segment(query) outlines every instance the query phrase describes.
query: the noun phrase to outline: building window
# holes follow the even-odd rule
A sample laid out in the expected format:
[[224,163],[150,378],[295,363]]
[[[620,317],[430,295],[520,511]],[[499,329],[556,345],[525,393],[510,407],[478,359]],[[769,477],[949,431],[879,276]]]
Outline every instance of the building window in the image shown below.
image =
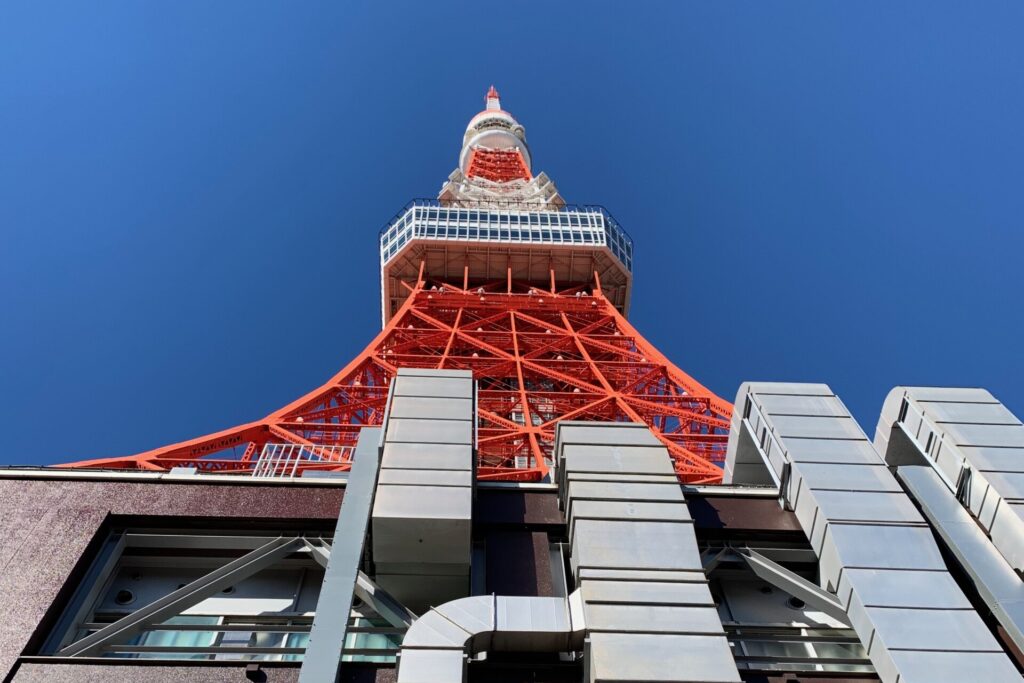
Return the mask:
[[[786,575],[799,576],[813,583],[817,568],[817,558],[808,546],[759,541],[748,543],[732,541],[728,547],[712,542],[703,551],[705,557],[719,557],[709,572],[709,584],[740,671],[843,672],[850,674],[872,674],[874,670],[858,637],[850,625],[786,590]],[[782,579],[773,583],[755,574],[741,556],[748,550],[768,559],[778,568]]]
[[[329,538],[315,534],[240,531],[236,529],[203,532],[124,528],[110,532],[39,654],[66,657],[101,657],[167,660],[239,660],[300,662],[303,656],[324,575],[323,563]],[[352,613],[344,657],[348,661],[393,661],[405,629],[392,626],[368,605],[358,600]]]

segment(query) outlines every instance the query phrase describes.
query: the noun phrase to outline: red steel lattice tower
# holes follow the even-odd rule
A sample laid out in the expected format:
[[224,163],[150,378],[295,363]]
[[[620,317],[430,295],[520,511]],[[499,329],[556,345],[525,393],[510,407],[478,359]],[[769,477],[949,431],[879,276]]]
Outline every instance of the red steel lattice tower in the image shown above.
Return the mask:
[[364,351],[325,384],[262,419],[208,435],[134,455],[77,462],[65,466],[166,471],[174,467],[194,467],[201,471],[295,476],[310,470],[348,470],[360,428],[381,423],[391,377],[401,367],[471,369],[478,383],[478,478],[537,482],[548,477],[556,423],[562,419],[645,422],[670,451],[681,480],[694,483],[720,482],[732,406],[674,365],[634,329],[626,318],[632,281],[633,241],[603,207],[567,205],[545,173],[533,176],[524,128],[502,106],[493,85],[486,95],[486,108],[469,121],[458,168],[450,175],[436,200],[414,200],[387,224],[380,234],[383,329]]

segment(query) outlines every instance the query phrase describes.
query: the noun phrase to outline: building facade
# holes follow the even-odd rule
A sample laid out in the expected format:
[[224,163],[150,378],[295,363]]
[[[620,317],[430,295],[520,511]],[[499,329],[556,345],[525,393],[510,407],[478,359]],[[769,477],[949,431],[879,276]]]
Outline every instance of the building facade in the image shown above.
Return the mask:
[[7,681],[364,681],[784,682],[863,681],[940,683],[1022,680],[1024,518],[1024,425],[984,389],[895,388],[886,400],[872,440],[825,384],[745,383],[731,405],[677,367],[641,336],[626,318],[632,286],[633,242],[604,207],[567,205],[549,177],[534,173],[525,131],[491,88],[464,136],[459,162],[435,200],[413,200],[380,233],[382,330],[364,352],[325,384],[261,420],[139,454],[43,468],[0,469],[3,540],[1,671]]

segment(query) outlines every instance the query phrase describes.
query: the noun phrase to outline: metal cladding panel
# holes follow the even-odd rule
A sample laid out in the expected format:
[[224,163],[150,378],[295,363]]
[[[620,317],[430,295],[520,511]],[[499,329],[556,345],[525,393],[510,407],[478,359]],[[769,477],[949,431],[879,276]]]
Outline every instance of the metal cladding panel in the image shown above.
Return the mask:
[[1004,653],[995,653],[925,651],[919,650],[905,650],[888,652],[888,661],[881,667],[876,666],[880,678],[884,681],[895,680],[894,676],[898,676],[899,683],[963,683],[967,682],[988,683],[1020,682],[1022,677]]
[[547,598],[503,596],[495,601],[495,627],[501,631],[533,631],[564,632],[570,629],[569,619],[565,599],[552,597]]
[[920,527],[855,524],[831,524],[827,529],[820,556],[820,573],[824,583],[838,586],[843,569],[847,567],[885,569],[945,570],[945,566],[930,531],[926,526]]
[[1018,425],[1022,422],[1003,405],[993,399],[993,403],[980,403],[920,401],[923,412],[937,422],[970,423],[996,425]]
[[854,599],[865,607],[890,606],[911,608],[960,610],[971,609],[971,604],[950,574],[946,572],[863,569],[850,568],[845,570],[837,591],[837,596],[846,606]]
[[468,487],[398,486],[381,485],[377,488],[378,502],[374,507],[373,527],[374,531],[373,550],[375,563],[398,563],[409,562],[422,563],[469,564],[471,539],[471,520],[465,513],[466,508],[472,508],[472,493]]
[[[940,442],[936,449],[934,461],[936,469],[943,473],[946,478],[950,481],[958,481],[962,474],[966,460],[963,454],[956,446],[951,443],[944,443]],[[911,463],[900,462],[891,464],[897,465],[912,464],[922,464],[922,460],[918,459],[918,461]],[[923,462],[927,463],[926,458]]]
[[967,446],[963,446],[959,449],[965,457],[977,470],[982,471],[1024,472],[1024,448],[1002,448]]
[[[448,377],[427,377],[402,375],[405,381],[396,384],[395,397],[428,397],[448,399],[472,399],[472,386],[467,387],[467,383],[464,378]],[[401,375],[404,368],[398,370]]]
[[654,521],[687,522],[692,521],[689,510],[686,506],[675,503],[667,503],[639,501],[596,501],[582,500],[573,503],[572,514],[569,520],[571,538],[576,521],[583,519],[628,521]]
[[472,505],[472,491],[470,486],[456,487],[452,486],[412,485],[379,485],[374,507],[374,519],[393,519],[414,521],[421,520],[441,521],[446,520],[467,520],[465,510]]
[[793,471],[792,482],[802,482],[807,488],[847,491],[882,492],[904,493],[885,464],[846,464],[802,463]]
[[389,413],[386,417],[382,459],[383,467],[376,491],[372,520],[372,550],[379,585],[411,608],[420,612],[430,605],[466,595],[468,591],[472,544],[474,404],[472,375],[465,371],[416,370],[400,370],[394,379]]
[[584,567],[577,571],[580,580],[592,579],[596,581],[615,580],[644,582],[648,581],[661,582],[700,583],[706,585],[706,576],[703,568],[686,570],[658,570],[590,568]]
[[1005,447],[1024,447],[1024,426],[1019,423],[1013,424],[995,424],[941,423],[940,428],[953,438],[957,445],[974,446]]
[[600,429],[591,426],[559,430],[556,448],[559,458],[556,470],[557,482],[564,498],[572,498],[564,490],[570,481],[586,479],[596,480],[601,479],[600,475],[612,476],[615,483],[623,483],[623,477],[641,481],[650,477],[666,477],[665,482],[673,484],[678,488],[678,483],[671,460],[660,443],[649,445],[648,440],[657,440],[647,431],[641,436],[636,428],[625,429],[626,436],[608,435],[608,439],[643,442],[643,445],[631,444],[589,444],[572,441],[575,437],[597,440]]
[[739,683],[741,679],[736,669],[728,642],[724,636],[609,633],[594,633],[590,637],[589,659],[587,663],[590,683],[636,682],[653,683]]
[[620,500],[658,501],[671,502],[682,504],[684,500],[681,488],[678,484],[653,484],[602,482],[579,482],[571,481],[568,486],[570,500],[605,500],[609,501]]
[[444,662],[453,653],[470,655],[487,650],[520,652],[529,651],[558,653],[570,650],[574,630],[582,634],[582,628],[573,627],[567,598],[490,596],[462,597],[431,609],[411,625],[404,639],[399,660],[399,680],[435,680],[441,683],[464,680],[460,677],[439,679],[433,677],[438,675],[428,664],[407,655],[412,653],[433,652]]
[[744,385],[750,387],[751,393],[755,393],[759,396],[764,395],[786,395],[831,397],[835,395],[827,384],[773,382],[751,382]]
[[1004,501],[996,510],[989,531],[992,542],[1000,551],[1008,562],[1015,568],[1024,567],[1024,521],[1021,517],[1021,509],[1019,505],[1008,504]]
[[359,579],[380,463],[380,446],[381,431],[378,427],[361,430],[341,510],[339,514],[310,632],[300,675],[300,682],[328,680],[335,678],[346,639],[348,617],[355,599],[353,588]]
[[458,577],[465,579],[468,575],[465,565],[457,563],[433,563],[427,564],[414,562],[404,563],[395,563],[381,562],[374,565],[378,574],[403,575],[415,578],[427,575],[432,579],[439,576]]
[[403,377],[423,377],[435,380],[442,378],[472,379],[472,373],[470,370],[458,369],[444,369],[422,368],[407,367],[399,369],[397,374]]
[[991,537],[991,542],[1011,565],[1019,571],[1024,570],[1024,520],[1019,513],[1022,508],[1014,504],[1024,499],[1024,425],[988,392],[980,389],[941,389],[897,386],[886,399],[876,432],[879,445],[885,449],[887,460],[903,464],[913,454],[940,474],[946,488],[957,493],[966,508]]
[[1024,648],[1024,585],[1017,574],[988,539],[982,530],[955,498],[936,472],[928,467],[899,467],[898,474],[916,500],[975,587],[981,597],[1018,648]]
[[397,680],[401,683],[449,683],[464,680],[466,661],[462,649],[444,650],[425,650],[403,649],[398,662],[398,675]]
[[662,445],[645,425],[639,424],[615,423],[612,429],[607,429],[607,425],[586,421],[560,421],[556,428],[556,439],[563,443],[567,443],[591,445]]
[[[726,460],[724,464],[723,483],[728,484],[740,483],[757,486],[777,486],[779,482],[779,471],[773,467],[768,467],[762,458],[757,443],[757,427],[742,416],[738,409],[733,414],[727,446]],[[753,414],[752,419],[757,422],[757,415]]]
[[473,432],[473,424],[471,419],[459,420],[428,418],[419,419],[403,418],[389,420],[387,430],[387,441],[392,442],[428,443],[445,444],[472,444]]
[[642,425],[592,424],[559,430],[556,451],[560,454],[559,491],[569,522],[572,568],[580,587],[583,615],[591,638],[585,652],[589,681],[740,681],[739,675],[708,587],[688,507],[681,487],[676,482],[656,483],[673,472],[665,446],[638,447],[630,444],[633,437],[646,442],[651,436]]
[[674,474],[618,474],[583,472],[568,472],[564,474],[564,481],[584,481],[607,482],[634,483],[673,483],[679,485],[678,477]]
[[665,458],[663,448],[652,446],[622,446],[618,445],[594,446],[572,443],[563,445],[562,469],[567,472],[611,473],[634,474],[673,474],[671,462]]
[[496,624],[495,600],[479,599],[471,600],[457,600],[434,607],[430,612],[435,612],[454,624],[458,625],[469,634],[482,633],[495,630]]
[[774,415],[819,416],[835,416],[850,417],[849,411],[836,396],[822,396],[758,394],[758,401],[765,411]]
[[983,473],[983,478],[987,483],[993,487],[1000,497],[1009,500],[1024,500],[1024,473],[1018,472],[1005,472],[989,471]]
[[978,403],[993,403],[997,402],[993,395],[986,390],[981,388],[941,387],[913,387],[909,389],[913,392],[915,400],[922,401],[955,402]]
[[855,523],[917,525],[924,526],[924,521],[911,501],[904,493],[822,490],[801,492],[795,506],[795,513],[813,547],[817,552],[821,551],[826,531],[830,525],[840,523]]
[[[753,419],[759,443],[752,444],[766,466],[783,475],[782,495],[787,504],[795,506],[797,518],[819,556],[819,580],[824,588],[837,591],[851,622],[884,683],[907,683],[911,678],[902,666],[921,672],[938,665],[942,651],[961,650],[965,657],[1001,657],[996,671],[1013,667],[948,572],[931,531],[879,456],[871,457],[870,446],[855,421],[839,414],[838,406],[822,398],[821,386],[792,385],[786,392],[774,386],[772,392],[805,397],[805,401],[791,398],[781,402],[759,396],[759,384],[744,384],[735,404],[759,406],[743,421],[745,430]],[[784,410],[821,408],[815,417],[772,413],[771,406]],[[730,455],[742,435],[735,427],[730,437]],[[814,462],[816,452],[828,452],[828,462]],[[925,427],[925,420],[918,420],[914,434]],[[1021,680],[1014,672],[1013,678],[995,677],[990,680]],[[833,415],[821,415],[830,405]],[[835,440],[826,446],[822,439]],[[835,462],[850,459],[849,465]],[[921,584],[907,584],[917,578]],[[800,457],[790,456],[797,449]]]
[[779,437],[849,439],[866,438],[858,425],[852,417],[817,417],[782,415],[772,416],[772,422]]
[[715,606],[709,589],[705,583],[678,583],[631,581],[606,581],[584,581],[581,587],[584,601],[592,603],[655,605],[659,604],[689,606]]
[[585,602],[584,611],[587,628],[592,632],[703,634],[718,634],[725,633],[716,606],[700,607],[686,606],[609,604]]
[[378,480],[380,484],[407,485],[421,485],[467,487],[472,487],[472,472],[465,470],[400,469],[388,469],[381,472]]
[[829,490],[812,491],[800,500],[797,507],[797,514],[800,518],[800,504],[806,502],[810,507],[812,495],[822,515],[828,520],[844,522],[886,522],[904,524],[920,524],[924,521],[911,500],[902,492],[876,492]]
[[789,438],[786,442],[787,452],[793,462],[849,464],[875,464],[880,462],[880,458],[869,442],[862,438],[850,439]]
[[389,414],[391,418],[420,418],[427,417],[435,419],[465,420],[467,414],[472,415],[472,398],[449,398],[442,400],[430,397],[396,396],[392,400]]
[[473,634],[462,628],[458,624],[435,609],[427,611],[416,620],[417,628],[409,630],[402,640],[403,658],[406,649],[431,648],[446,647],[462,651]]
[[616,502],[658,502],[676,505],[685,509],[685,501],[679,484],[630,483],[575,481],[570,481],[565,488],[565,500],[566,516],[572,527],[576,514],[575,509],[576,503],[589,501]]
[[1002,652],[1001,648],[975,611],[971,608],[960,610],[944,610],[882,607],[863,607],[855,602],[850,605],[849,614],[852,623],[858,632],[873,633],[873,637],[868,638],[872,648],[882,646],[889,650],[936,650],[970,652]]
[[467,444],[389,443],[382,456],[382,469],[413,469],[452,470],[469,471],[472,461],[472,446]]
[[572,562],[575,567],[650,570],[703,570],[692,525],[660,522],[633,522],[593,520],[578,520],[575,527]]

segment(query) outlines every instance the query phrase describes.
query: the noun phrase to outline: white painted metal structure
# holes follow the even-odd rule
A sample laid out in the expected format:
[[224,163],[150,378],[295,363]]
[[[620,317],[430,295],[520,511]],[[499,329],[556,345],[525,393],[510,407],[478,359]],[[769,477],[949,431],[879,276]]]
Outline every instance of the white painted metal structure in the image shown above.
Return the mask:
[[560,496],[568,528],[571,553],[570,564],[582,597],[582,614],[586,625],[585,678],[588,683],[661,681],[728,682],[741,680],[711,595],[686,502],[676,478],[667,449],[642,424],[561,422],[557,428],[555,449]]
[[948,571],[929,526],[839,398],[824,384],[744,383],[737,396],[727,458],[726,483],[777,481],[781,503],[793,509],[819,560],[819,585],[838,597],[883,683],[962,683],[985,671],[985,681],[1021,681],[1020,675]]
[[919,505],[995,617],[1018,647],[1024,650],[1024,584],[1020,576],[1024,546],[1024,424],[985,389],[914,387],[895,387],[886,398],[876,430],[875,446],[891,466],[898,466],[897,475]]
[[467,126],[459,158],[459,166],[452,172],[439,193],[439,198],[443,203],[464,206],[488,205],[493,202],[511,201],[533,205],[542,209],[556,210],[565,204],[553,182],[543,172],[529,179],[517,179],[505,182],[493,182],[484,178],[469,176],[469,165],[473,152],[478,149],[501,150],[518,150],[528,171],[532,170],[532,160],[526,140],[525,128],[508,112],[503,110],[497,93],[492,87],[487,96],[485,109],[473,117]]
[[401,368],[392,383],[382,448],[381,469],[372,509],[373,555],[378,583],[415,612],[469,594],[472,541],[472,512],[475,484],[475,387],[470,370],[432,370]]

